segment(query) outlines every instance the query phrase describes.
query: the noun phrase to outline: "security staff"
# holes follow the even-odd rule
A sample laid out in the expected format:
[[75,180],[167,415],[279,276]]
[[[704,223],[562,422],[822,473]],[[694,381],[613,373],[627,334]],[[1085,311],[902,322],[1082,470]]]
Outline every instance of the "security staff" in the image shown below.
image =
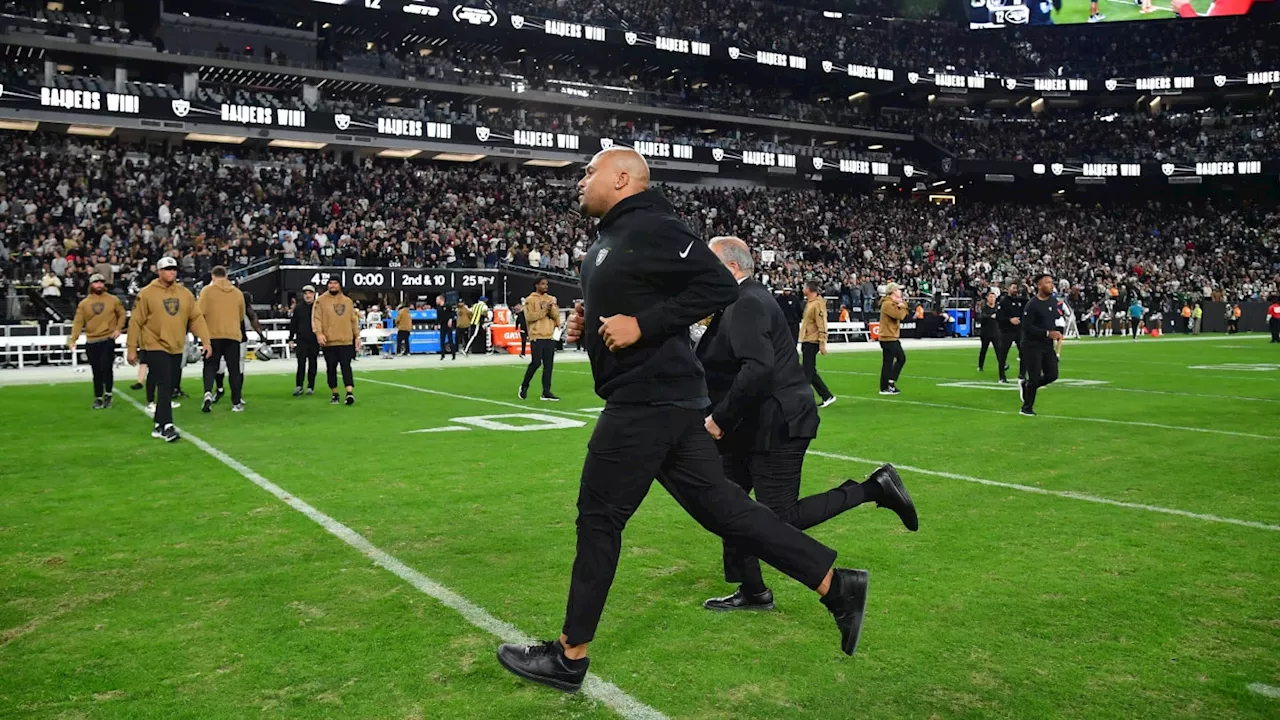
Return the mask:
[[1267,311],[1267,315],[1271,334],[1271,343],[1280,343],[1280,296],[1273,296]]
[[519,357],[523,359],[526,355],[529,344],[529,330],[524,307],[522,302],[517,306],[514,320],[521,337],[521,348]]
[[558,305],[556,297],[547,293],[549,282],[546,277],[538,277],[535,283],[535,291],[524,300],[524,312],[532,344],[531,361],[526,370],[518,395],[521,400],[526,399],[529,387],[536,372],[542,367],[542,389],[541,400],[555,402],[560,399],[552,392],[552,374],[556,349],[555,332],[561,323]]
[[1018,381],[1022,403],[1020,414],[1033,417],[1037,390],[1052,383],[1058,378],[1059,367],[1058,357],[1054,350],[1054,343],[1062,338],[1066,323],[1063,310],[1053,294],[1054,284],[1052,275],[1042,274],[1036,278],[1037,295],[1025,304],[1021,323],[1023,331],[1022,350],[1025,356],[1026,377]]
[[998,360],[999,334],[999,329],[997,317],[997,296],[994,290],[987,292],[984,302],[977,309],[977,317],[980,327],[981,346],[978,365],[978,372],[984,371],[985,361],[990,346],[995,345],[997,350],[996,354]]
[[[726,476],[788,523],[800,529],[810,528],[868,501],[893,510],[910,531],[919,529],[915,508],[894,467],[884,464],[864,483],[851,479],[829,491],[800,499],[800,487],[805,453],[821,422],[808,381],[797,363],[785,317],[764,286],[751,278],[755,265],[748,246],[737,237],[716,237],[708,244],[739,283],[739,299],[713,318],[696,346],[696,355],[704,368],[712,408],[703,425],[717,442]],[[724,540],[724,569],[726,582],[741,584],[733,595],[707,600],[703,606],[712,611],[773,610],[773,594],[764,584],[758,561],[732,541]]]
[[447,353],[451,350],[453,359],[456,360],[457,355],[456,320],[454,307],[447,304],[443,296],[437,296],[436,300],[437,310],[437,320],[439,324],[440,340],[440,361],[444,360]]
[[145,354],[148,368],[148,383],[155,383],[156,403],[152,436],[171,443],[181,437],[172,423],[172,397],[175,381],[182,365],[187,333],[194,333],[200,339],[205,359],[212,355],[207,325],[191,291],[177,283],[178,263],[173,257],[163,257],[156,264],[158,277],[140,291],[135,299],[126,342],[128,362],[132,365],[138,364],[139,351]]
[[352,362],[361,345],[358,314],[352,300],[343,293],[338,279],[331,277],[328,282],[326,294],[316,300],[313,308],[312,327],[325,357],[328,384],[331,394],[330,404],[340,404],[337,381],[339,367],[346,392],[345,405],[354,405]]
[[618,565],[623,528],[646,496],[655,478],[703,526],[815,590],[836,620],[844,653],[853,654],[858,643],[867,597],[868,572],[833,568],[836,553],[776,517],[768,508],[752,501],[724,475],[715,443],[704,426],[709,401],[705,382],[689,338],[689,325],[727,308],[739,295],[733,278],[706,245],[679,218],[671,204],[657,190],[648,190],[649,170],[643,157],[632,149],[615,147],[595,155],[579,185],[582,214],[599,218],[597,239],[583,259],[581,281],[585,305],[576,306],[567,339],[570,343],[585,337],[597,394],[606,402],[589,443],[579,484],[576,554],[562,633],[559,639],[531,646],[504,644],[498,650],[498,661],[515,675],[572,693],[580,688],[588,669],[587,646],[594,637]]
[[68,345],[72,353],[76,349],[82,329],[87,339],[85,350],[92,371],[94,391],[93,409],[111,408],[112,400],[116,341],[121,334],[125,324],[125,311],[119,299],[107,292],[104,276],[96,273],[90,277],[90,293],[78,304]]
[[397,332],[396,354],[410,355],[410,338],[413,327],[413,319],[411,313],[411,309],[408,303],[403,303],[396,312],[395,325]]
[[906,356],[900,342],[901,322],[907,315],[907,306],[900,286],[890,281],[886,286],[886,296],[882,299],[880,307],[881,312],[878,339],[882,352],[882,363],[879,394],[884,395],[896,395],[901,393],[896,383],[905,364]]
[[241,366],[243,355],[241,343],[243,336],[243,326],[246,316],[246,303],[243,293],[228,280],[226,268],[222,266],[214,266],[211,271],[212,282],[200,292],[199,306],[209,330],[213,354],[205,359],[203,376],[204,386],[203,413],[211,412],[214,399],[213,390],[220,363],[224,363],[230,380],[232,412],[244,412],[242,393],[244,379]]
[[311,284],[303,287],[302,298],[296,303],[290,318],[290,334],[287,342],[295,349],[297,364],[294,397],[304,395],[304,377],[306,395],[313,395],[318,367],[319,343],[312,326],[314,304],[316,297],[315,289]]
[[469,345],[472,321],[471,311],[464,301],[460,299],[455,307],[456,323],[457,330],[455,339],[458,347],[462,349],[465,355],[469,353]]
[[804,294],[806,301],[799,331],[803,367],[806,378],[822,400],[821,407],[825,408],[836,402],[837,398],[831,392],[817,372],[816,367],[816,358],[818,354],[827,355],[827,333],[826,300],[818,293],[818,283],[809,280],[804,287]]
[[1019,296],[1019,283],[1013,282],[1008,285],[1007,294],[1000,298],[997,305],[997,320],[1000,340],[996,347],[996,357],[999,364],[999,382],[1008,384],[1007,373],[1009,368],[1008,355],[1011,346],[1017,346],[1019,354],[1019,365],[1018,378],[1023,377],[1024,373],[1021,345],[1021,330],[1020,326],[1025,301]]

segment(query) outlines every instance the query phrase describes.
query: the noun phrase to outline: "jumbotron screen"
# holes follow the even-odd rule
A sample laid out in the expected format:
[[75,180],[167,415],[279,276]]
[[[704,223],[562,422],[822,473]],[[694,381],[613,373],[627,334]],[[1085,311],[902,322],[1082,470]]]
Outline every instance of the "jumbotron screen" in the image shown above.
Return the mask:
[[1144,20],[1169,20],[1180,18],[1235,16],[1248,14],[1251,10],[1267,0],[968,0],[970,29],[986,29],[1028,25],[1037,26],[1122,22]]

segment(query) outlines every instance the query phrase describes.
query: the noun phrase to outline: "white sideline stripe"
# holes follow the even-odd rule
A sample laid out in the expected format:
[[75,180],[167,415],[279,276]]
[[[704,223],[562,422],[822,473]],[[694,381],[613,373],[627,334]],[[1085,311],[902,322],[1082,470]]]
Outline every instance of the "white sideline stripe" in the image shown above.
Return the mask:
[[[184,431],[182,437],[198,448],[315,522],[327,531],[361,552],[372,561],[459,614],[472,625],[497,637],[504,642],[527,645],[536,642],[513,625],[497,618],[464,597],[410,567],[374,545],[358,533],[315,508],[199,438]],[[589,697],[602,703],[629,720],[665,720],[666,716],[627,694],[615,685],[589,673],[582,689]],[[120,393],[121,397],[145,414],[145,407],[127,393]]]
[[[1090,417],[1037,414],[1039,418],[1132,426],[1230,436],[1266,440],[1280,440],[1280,437],[1243,432],[1186,426],[1179,426],[1137,421],[1128,421]],[[931,402],[875,398],[846,395],[845,397],[860,401],[885,402],[992,414],[1007,415],[1018,415],[1017,412]]]
[[460,426],[445,426],[441,427],[421,429],[417,430],[406,431],[401,434],[420,434],[445,432],[468,431],[472,428]]
[[1276,687],[1260,683],[1253,683],[1248,685],[1248,689],[1258,694],[1271,698],[1280,699],[1280,687]]
[[[1280,532],[1280,526],[1253,521],[1242,520],[1149,505],[1125,502],[1068,491],[1057,491],[1028,486],[989,480],[974,477],[895,464],[897,468],[921,474],[960,480],[979,484],[1085,501],[1112,506],[1149,511],[1211,522],[1215,522]],[[885,464],[881,461],[836,454],[810,448],[807,453],[817,456],[877,466]],[[464,397],[427,389],[363,379],[366,382],[376,382],[412,390],[441,394],[453,397]],[[483,398],[465,398],[478,402],[504,405],[509,403]]]
[[[915,473],[1038,494],[1065,498],[1125,508],[1142,510],[1211,522],[1222,523],[1271,531],[1280,533],[1280,525],[1273,525],[1254,521],[1243,520],[1143,504],[1119,501],[1075,492],[1052,490],[1031,486],[996,481],[946,472],[929,470],[908,465],[894,464],[897,469]],[[809,449],[808,454],[827,458],[877,466],[885,464],[881,461]]]
[[414,386],[377,380],[361,375],[360,380],[364,382],[392,387],[456,399],[487,403],[524,410],[527,412],[536,407],[538,412],[560,415],[576,419],[586,413],[577,413],[569,411],[561,411],[545,407],[546,403],[539,405],[531,404],[522,404],[464,395]]

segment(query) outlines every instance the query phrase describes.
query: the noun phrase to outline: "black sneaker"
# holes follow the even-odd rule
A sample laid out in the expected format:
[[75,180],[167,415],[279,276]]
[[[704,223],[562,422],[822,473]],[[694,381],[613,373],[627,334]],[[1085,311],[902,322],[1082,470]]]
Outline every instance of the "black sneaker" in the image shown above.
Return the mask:
[[906,528],[913,532],[918,531],[918,518],[916,509],[913,502],[898,473],[892,464],[886,464],[877,469],[872,475],[870,479],[876,482],[882,489],[882,494],[880,499],[876,501],[877,506],[894,511],[899,517]]
[[221,387],[217,388],[213,399],[213,403],[216,404],[224,397],[225,393],[225,389]]
[[540,400],[544,401],[553,402],[559,402],[560,398],[553,393],[548,392],[544,393],[540,396]]
[[161,432],[160,437],[170,444],[180,439],[180,435],[173,424],[167,424]]
[[180,389],[176,389],[172,394],[173,399],[184,399],[189,397],[187,393],[186,393]]
[[528,393],[528,387],[521,386],[518,391],[518,398],[522,400],[526,400]]
[[1024,416],[1033,417],[1037,415],[1033,410],[1025,408],[1021,408],[1019,412],[1020,415]]
[[100,398],[96,398],[92,405],[92,409],[98,410],[104,408],[104,401]]
[[214,401],[212,393],[205,393],[203,401],[201,410],[205,413],[211,413],[212,405]]
[[857,569],[843,569],[835,568],[827,595],[822,598],[822,602],[832,614],[841,633],[841,649],[847,655],[854,655],[858,645],[865,612],[869,585],[869,574],[867,570]]
[[106,393],[103,398],[103,409],[110,409],[112,406],[112,393]]
[[153,429],[151,433],[151,438],[162,439],[163,437],[162,428],[158,425],[153,425]]
[[[563,655],[563,649],[558,640],[553,640],[529,646],[502,644],[497,651],[497,659],[502,666],[517,676],[566,692],[575,693],[581,688],[589,665],[589,657],[579,661],[570,661]],[[570,669],[570,662],[578,668]]]
[[747,594],[740,588],[734,593],[727,597],[707,599],[703,604],[703,608],[718,612],[741,611],[771,611],[775,609],[774,599],[771,590],[766,590],[757,594]]
[[337,405],[342,403],[339,396],[336,392],[331,395],[330,405]]
[[351,406],[355,404],[356,400],[352,393],[346,393],[345,403],[347,406]]
[[305,394],[308,396],[313,396],[315,392],[314,388],[308,388]]
[[297,387],[293,393],[293,397],[297,397],[302,396],[304,391],[302,387]]
[[135,391],[144,389],[143,383],[135,382],[129,386],[130,389]]

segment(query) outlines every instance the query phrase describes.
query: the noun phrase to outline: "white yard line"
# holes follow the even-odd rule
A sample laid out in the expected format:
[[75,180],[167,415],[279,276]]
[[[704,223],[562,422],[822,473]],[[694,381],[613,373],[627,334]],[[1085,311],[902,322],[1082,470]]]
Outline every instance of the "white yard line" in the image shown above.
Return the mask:
[[[1170,425],[1137,421],[1129,421],[1090,417],[1037,414],[1037,418],[1141,427],[1237,437],[1265,440],[1280,440],[1280,436],[1274,436],[1235,431],[1187,426]],[[884,402],[971,412],[1012,416],[1017,416],[1018,412],[949,404],[897,399],[862,397],[855,395],[846,395],[841,397],[857,401]]]
[[[1113,506],[1178,516],[1198,520],[1280,532],[1280,526],[1253,521],[1229,518],[1143,504],[1125,502],[1069,491],[1057,491],[1017,484],[1000,482],[946,472],[929,470],[908,465],[895,464],[896,467],[906,471],[1038,494],[1054,496]],[[389,383],[361,378],[365,382],[372,382],[425,393],[437,394],[480,402],[501,405],[511,405],[503,401],[457,395],[412,386]],[[817,456],[877,466],[882,465],[884,461],[872,460],[811,449],[807,453]],[[557,412],[567,416],[571,413]]]
[[1261,683],[1253,683],[1247,686],[1251,691],[1269,698],[1280,699],[1280,687],[1271,686]]
[[[1055,386],[1055,392],[1061,389],[1096,390],[1173,396],[1223,400],[1237,400],[1255,402],[1280,403],[1280,399],[1246,396],[1179,392],[1120,387],[1105,381],[1106,385],[1073,385]],[[982,378],[959,378],[906,373],[902,377],[910,379],[940,380],[950,382],[985,382],[995,385],[995,381],[986,380]],[[820,375],[835,374],[879,377],[879,372],[870,372],[820,369]],[[1101,378],[1079,378],[1086,380],[1101,380]],[[1016,388],[1016,383],[1010,385]]]
[[[1280,533],[1280,525],[1273,525],[1264,523],[1191,512],[1143,504],[1123,502],[1075,492],[1051,490],[1037,487],[996,481],[941,471],[929,470],[908,465],[894,464],[898,470],[1031,493],[1065,498],[1118,507],[1141,510],[1177,516],[1210,522],[1221,523],[1272,531]],[[884,465],[883,461],[850,456],[809,449],[808,454],[827,458],[875,466]]]
[[[381,549],[353,530],[315,508],[193,434],[183,431],[183,439],[233,470],[308,518],[370,559],[374,563],[407,582],[420,591],[459,613],[468,623],[497,637],[505,643],[532,644],[535,640],[514,626],[497,618],[459,594],[415,570]],[[617,687],[593,674],[589,674],[583,688],[587,696],[608,706],[624,718],[639,720],[666,720],[662,713],[634,698]],[[119,393],[120,397],[145,414],[145,407],[127,393]]]

